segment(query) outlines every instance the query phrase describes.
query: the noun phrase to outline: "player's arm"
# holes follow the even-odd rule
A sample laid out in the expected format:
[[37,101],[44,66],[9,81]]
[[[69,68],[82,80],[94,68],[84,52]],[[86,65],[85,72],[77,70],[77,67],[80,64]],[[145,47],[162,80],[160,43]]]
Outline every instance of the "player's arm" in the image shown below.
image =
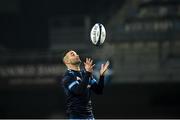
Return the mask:
[[83,95],[86,91],[88,83],[89,85],[91,73],[87,72],[86,73],[84,77],[83,79],[82,77],[82,82],[80,83],[73,77],[75,76],[65,76],[63,79],[63,83],[66,89],[67,89],[71,92],[78,95]]
[[97,94],[102,94],[103,93],[104,83],[104,75],[107,70],[109,65],[109,61],[107,61],[106,64],[103,64],[101,65],[100,74],[99,82],[97,83],[98,82],[94,79],[91,80],[91,89]]
[[104,76],[100,76],[99,81],[100,82],[95,81],[97,80],[93,78],[91,81],[91,88],[93,91],[94,92],[97,94],[102,94],[103,93],[104,83]]

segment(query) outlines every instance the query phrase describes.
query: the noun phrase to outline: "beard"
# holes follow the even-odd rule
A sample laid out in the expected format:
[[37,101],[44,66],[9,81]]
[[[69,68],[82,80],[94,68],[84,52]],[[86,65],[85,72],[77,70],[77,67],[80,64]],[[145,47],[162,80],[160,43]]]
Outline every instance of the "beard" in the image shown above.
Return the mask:
[[71,64],[74,65],[80,65],[81,64],[81,60],[75,60],[77,61],[72,61]]

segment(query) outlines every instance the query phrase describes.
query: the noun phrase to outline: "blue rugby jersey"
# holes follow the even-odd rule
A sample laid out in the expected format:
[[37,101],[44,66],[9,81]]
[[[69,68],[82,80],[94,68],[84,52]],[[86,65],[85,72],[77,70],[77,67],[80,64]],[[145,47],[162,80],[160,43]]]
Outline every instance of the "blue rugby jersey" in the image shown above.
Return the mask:
[[62,80],[64,90],[67,97],[66,105],[67,107],[67,113],[70,114],[74,114],[80,116],[81,118],[85,118],[92,117],[93,115],[92,111],[91,98],[91,91],[95,92],[97,94],[101,94],[103,93],[104,83],[104,76],[100,76],[99,82],[98,82],[92,77],[91,73],[83,70],[79,71],[69,70],[67,70]]

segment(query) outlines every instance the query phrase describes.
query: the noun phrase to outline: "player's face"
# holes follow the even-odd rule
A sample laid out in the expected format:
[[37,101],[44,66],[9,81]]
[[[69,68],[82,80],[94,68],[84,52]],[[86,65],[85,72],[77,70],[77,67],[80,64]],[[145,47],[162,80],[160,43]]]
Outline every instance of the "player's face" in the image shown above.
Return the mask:
[[71,51],[67,53],[70,64],[77,65],[75,64],[80,64],[81,62],[79,55],[74,51]]

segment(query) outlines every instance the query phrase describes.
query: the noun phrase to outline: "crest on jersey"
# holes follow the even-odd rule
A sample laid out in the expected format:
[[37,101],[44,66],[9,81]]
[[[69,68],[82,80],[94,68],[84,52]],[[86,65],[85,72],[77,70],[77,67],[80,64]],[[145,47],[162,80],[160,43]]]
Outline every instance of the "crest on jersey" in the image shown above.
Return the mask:
[[92,86],[88,84],[87,87],[88,88],[90,88]]
[[76,78],[77,80],[81,80],[81,78],[77,76]]

